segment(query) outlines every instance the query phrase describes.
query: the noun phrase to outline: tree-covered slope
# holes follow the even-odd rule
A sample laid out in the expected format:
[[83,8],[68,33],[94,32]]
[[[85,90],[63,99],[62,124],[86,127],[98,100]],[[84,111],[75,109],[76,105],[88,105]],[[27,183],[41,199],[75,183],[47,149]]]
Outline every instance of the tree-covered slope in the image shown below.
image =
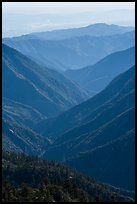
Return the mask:
[[[119,194],[121,193],[120,189],[116,189],[103,184],[97,182],[93,179],[83,175],[79,173],[74,170],[67,167],[56,162],[50,161],[44,161],[37,157],[29,157],[22,154],[9,153],[4,151],[2,161],[2,167],[3,172],[2,177],[3,182],[2,189],[2,198],[3,202],[23,202],[27,201],[32,202],[85,202],[108,202],[113,201],[115,202],[134,201],[133,199]],[[127,196],[131,196],[128,193]]]

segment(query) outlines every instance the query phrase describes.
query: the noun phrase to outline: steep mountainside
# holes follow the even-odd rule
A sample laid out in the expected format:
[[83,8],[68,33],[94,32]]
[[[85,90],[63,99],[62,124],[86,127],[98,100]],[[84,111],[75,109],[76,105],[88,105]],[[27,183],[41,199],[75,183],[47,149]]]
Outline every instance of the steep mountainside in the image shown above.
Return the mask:
[[[50,126],[52,123],[52,131],[45,131],[44,135],[47,135],[56,139],[51,147],[47,150],[43,156],[45,158],[63,161],[69,160],[74,167],[90,175],[93,174],[96,179],[130,190],[134,190],[135,169],[134,168],[135,164],[134,157],[134,141],[135,133],[134,135],[135,121],[135,86],[135,70],[133,66],[127,71],[117,77],[100,93],[94,97],[61,115],[53,121],[49,122]],[[66,125],[65,120],[69,121]],[[46,123],[46,127],[48,127],[48,123]],[[61,130],[61,122],[63,127]],[[87,154],[87,160],[85,159]]]
[[38,132],[42,133],[42,134],[52,138],[52,139],[56,138],[62,134],[63,134],[69,130],[73,129],[74,127],[78,127],[96,119],[98,125],[103,125],[104,122],[110,121],[110,118],[116,116],[116,114],[120,114],[123,110],[123,112],[127,109],[134,106],[134,95],[135,71],[133,66],[132,68],[115,78],[103,91],[96,95],[92,98],[84,102],[65,112],[57,117],[52,119],[44,120],[45,121],[39,123],[36,128]]
[[[109,183],[115,186],[124,187],[124,188],[129,190],[134,191],[135,187],[135,134],[134,129],[133,129],[114,141],[98,147],[89,152],[83,153],[77,157],[67,162],[69,163],[69,164],[77,169],[82,172],[86,173],[86,175],[88,175],[92,176],[98,180],[104,182]],[[111,130],[110,133],[111,135]]]
[[33,129],[37,123],[47,118],[46,116],[42,114],[38,111],[30,106],[20,103],[14,101],[3,97],[2,100],[2,118],[3,118],[15,124],[22,126],[27,126]]
[[[104,184],[98,183],[93,179],[83,175],[68,167],[52,161],[44,161],[39,158],[35,157],[28,157],[23,154],[19,154],[3,152],[3,157],[2,162],[3,172],[2,177],[3,182],[2,191],[2,196],[3,202],[15,201],[25,202],[23,201],[36,202],[79,202],[108,202],[113,201],[115,202],[134,201],[133,199],[119,194],[121,193],[120,189],[113,188]],[[128,197],[130,195],[127,193]]]
[[109,83],[112,79],[121,73],[125,71],[135,64],[135,48],[133,47],[122,51],[117,52],[109,55],[94,65],[82,68],[83,69],[75,70],[69,70],[65,72],[65,75],[79,84],[84,88],[89,91],[90,91],[95,94],[99,92],[105,88]]
[[[15,119],[23,103],[23,109],[26,109],[26,113],[27,112],[31,110],[32,115],[37,112],[37,115],[41,121],[42,116],[47,117],[52,117],[85,100],[88,96],[85,91],[82,91],[80,87],[76,86],[76,85],[61,74],[53,70],[40,66],[32,61],[28,58],[17,51],[3,44],[2,49],[2,88],[3,106],[5,118],[12,116]],[[17,111],[14,109],[15,105],[17,107]],[[33,121],[33,116],[29,119]],[[26,123],[27,117],[25,122],[21,119],[23,123]],[[11,109],[9,114],[9,106]],[[28,121],[30,116],[28,114]],[[4,104],[6,99],[6,105]],[[19,109],[19,104],[21,105]]]
[[71,69],[78,69],[90,65],[92,65],[111,53],[123,50],[128,48],[134,46],[135,42],[135,35],[133,30],[132,32],[128,32],[123,34],[119,34],[110,36],[93,36],[85,35],[62,40],[46,40],[39,38],[35,37],[31,39],[21,38],[23,37],[13,38],[3,39],[4,43],[16,49],[25,55],[31,58],[41,64],[46,65],[51,68],[54,68],[61,71]]
[[2,120],[2,148],[5,150],[19,152],[21,152],[33,155],[41,155],[50,144],[50,141],[47,139],[41,136],[30,129],[22,127],[23,126],[17,126],[12,123],[5,120]]
[[[122,135],[126,134],[126,133],[134,128],[134,108],[130,108],[123,113],[118,114],[114,117],[112,113],[112,117],[107,117],[104,123],[100,125],[96,124],[99,118],[98,117],[96,122],[96,120],[91,120],[87,123],[86,124],[79,127],[73,129],[65,133],[57,139],[51,147],[51,148],[46,151],[44,155],[44,157],[50,159],[63,160],[63,161],[69,158],[76,156],[81,152],[87,151],[99,146],[103,145],[116,139]],[[111,114],[111,111],[107,114]]]

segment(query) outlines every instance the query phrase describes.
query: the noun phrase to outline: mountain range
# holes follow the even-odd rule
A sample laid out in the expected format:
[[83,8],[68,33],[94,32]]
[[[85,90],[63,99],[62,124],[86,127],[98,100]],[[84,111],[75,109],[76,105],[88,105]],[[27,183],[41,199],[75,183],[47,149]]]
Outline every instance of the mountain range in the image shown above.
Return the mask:
[[121,34],[132,31],[134,31],[134,27],[130,26],[120,26],[112,24],[109,25],[105,23],[95,23],[97,24],[93,24],[86,26],[78,28],[74,28],[64,29],[55,30],[43,32],[34,32],[29,34],[23,35],[19,37],[13,37],[14,40],[17,41],[20,39],[24,40],[25,39],[34,39],[34,38],[46,40],[62,40],[68,38],[76,37],[85,35],[94,36],[108,36],[112,35]]
[[[134,72],[134,67],[132,67],[132,68],[125,72],[123,77],[122,78],[123,74],[121,74],[114,79],[112,81],[105,89],[90,99],[61,114],[57,117],[46,120],[44,120],[37,125],[36,129],[41,132],[41,133],[51,137],[53,139],[57,138],[57,137],[70,129],[72,129],[75,127],[88,122],[91,119],[97,118],[96,116],[98,115],[97,112],[102,113],[106,108],[111,108],[112,104],[111,103],[112,100],[116,101],[116,97],[117,97],[121,94],[123,94],[132,90],[132,92],[128,94],[134,96],[134,77],[135,79]],[[130,100],[131,98],[130,96],[129,99],[129,103],[127,103],[127,105],[134,104],[134,100]],[[121,109],[115,109],[115,111],[121,111]],[[104,122],[105,117],[103,120],[98,121],[100,122]],[[127,94],[126,98],[129,95]],[[118,112],[114,112],[115,114]]]
[[[102,31],[104,26],[110,31],[106,33],[111,33],[111,26],[98,25],[91,26],[92,32],[90,30],[90,26],[86,28],[81,28],[80,32],[81,36],[74,35],[70,37],[64,39],[56,40],[54,38],[49,40],[47,39],[43,39],[43,33],[36,35],[24,36],[13,38],[3,38],[3,43],[4,43],[13,48],[14,48],[23,54],[40,64],[59,71],[63,71],[71,69],[79,69],[86,66],[92,65],[96,63],[103,58],[110,54],[114,52],[120,51],[134,46],[135,36],[134,30],[128,29],[126,26],[122,32],[118,32],[114,35],[99,35],[96,34],[96,30],[100,30],[99,33]],[[115,26],[117,31],[120,27]],[[91,33],[95,34],[95,36],[91,36]],[[85,30],[89,30],[90,31],[86,33]]]
[[[3,108],[3,115],[5,119],[10,117],[13,121],[17,121],[24,124],[28,123],[32,127],[37,121],[48,117],[52,117],[85,100],[89,97],[87,93],[74,83],[61,74],[57,72],[46,67],[42,67],[31,60],[14,49],[7,46],[3,44],[2,47],[2,85]],[[23,119],[24,115],[26,117]],[[22,112],[22,115],[19,113]]]
[[[79,166],[83,166],[85,173],[89,172],[94,173],[95,178],[98,179],[101,177],[98,177],[100,170],[96,173],[95,169],[99,166],[106,172],[112,171],[114,176],[110,178],[104,176],[109,174],[103,174],[102,178],[103,182],[107,182],[113,185],[117,185],[120,181],[120,186],[127,189],[134,190],[134,183],[132,178],[129,183],[125,183],[124,179],[120,179],[122,174],[127,177],[130,177],[131,174],[134,175],[134,165],[130,165],[130,171],[126,170],[129,168],[129,164],[133,164],[134,158],[134,130],[135,126],[134,121],[134,104],[135,100],[134,85],[135,71],[134,66],[127,71],[121,74],[117,77],[101,92],[92,98],[81,104],[76,106],[57,117],[53,119],[43,121],[43,122],[38,125],[37,130],[41,132],[44,136],[49,137],[54,141],[47,151],[43,155],[44,158],[53,159],[63,161],[69,160],[71,165],[71,160],[75,161],[79,156]],[[89,156],[87,162],[81,159],[80,155],[85,152],[89,154],[90,150],[96,150],[97,154],[101,153],[100,157],[101,159],[93,165],[89,163]],[[119,156],[116,154],[113,155],[115,159],[117,167],[117,171],[115,171],[112,161],[109,155],[111,155],[111,148],[114,144],[114,152],[116,153],[117,149],[115,147],[118,142],[117,148],[123,145],[123,150],[119,148]],[[105,159],[107,159],[106,155],[108,155],[108,162],[105,169],[104,165]],[[128,152],[132,159],[128,159],[128,163],[125,158],[128,157]],[[122,161],[122,154],[124,150],[126,154]],[[106,151],[104,154],[104,159],[102,152],[97,150],[100,148],[102,151]],[[75,166],[79,171],[78,167],[74,161],[73,166]],[[130,139],[130,143],[126,143],[126,142]],[[117,157],[121,158],[120,162]],[[122,164],[124,168],[121,170]],[[90,172],[90,168],[92,169]],[[91,160],[92,162],[92,155]]]
[[[43,202],[48,200],[53,202],[110,201],[124,201],[129,199],[123,196],[134,195],[135,189],[135,46],[135,32],[133,27],[125,27],[100,23],[80,28],[34,33],[17,37],[9,38],[3,38],[2,51],[2,140],[4,169],[3,167],[4,191],[3,195],[4,200],[10,197],[12,201],[24,201],[35,202],[37,197]],[[65,165],[75,168],[73,170],[64,166]],[[54,161],[45,162],[45,159]],[[9,193],[6,197],[5,191]],[[77,171],[87,175],[77,173]],[[9,183],[5,183],[7,179]],[[23,182],[27,183],[27,187]],[[91,179],[93,177],[97,180]]]

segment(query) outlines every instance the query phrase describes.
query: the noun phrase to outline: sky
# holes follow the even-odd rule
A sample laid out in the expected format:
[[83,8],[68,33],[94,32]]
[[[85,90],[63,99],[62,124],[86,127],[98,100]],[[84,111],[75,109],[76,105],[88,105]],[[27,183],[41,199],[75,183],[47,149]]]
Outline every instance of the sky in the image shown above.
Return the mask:
[[133,2],[4,2],[2,3],[3,7],[3,12],[6,13],[14,13],[33,14],[52,13],[68,13],[83,12],[87,12],[97,10],[101,10],[99,11],[106,10],[104,11],[115,9],[119,9],[117,10],[124,9],[134,9],[135,5],[135,3]]
[[2,2],[2,37],[9,37],[16,36],[33,32],[44,31],[58,29],[76,27],[85,26],[91,24],[104,22],[110,24],[116,24],[126,26],[134,26],[135,22],[135,2]]

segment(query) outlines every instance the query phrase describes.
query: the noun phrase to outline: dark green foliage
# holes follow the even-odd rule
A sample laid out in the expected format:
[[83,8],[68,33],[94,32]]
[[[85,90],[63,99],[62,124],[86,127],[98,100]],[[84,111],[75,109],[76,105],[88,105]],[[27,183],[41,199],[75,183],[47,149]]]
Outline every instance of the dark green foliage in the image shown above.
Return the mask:
[[112,200],[117,202],[118,201],[133,201],[133,199],[122,196],[115,192],[111,190],[109,186],[102,184],[96,182],[95,180],[76,172],[76,171],[69,168],[54,161],[48,161],[42,160],[35,156],[27,156],[23,154],[10,153],[3,151],[3,161],[2,159],[3,170],[2,201],[5,202],[65,202],[82,202],[103,201],[107,202]]
[[16,188],[9,183],[11,182],[6,181],[4,183],[3,181],[2,188],[2,202],[10,202],[8,201],[12,202],[16,202],[18,200],[17,195]]

